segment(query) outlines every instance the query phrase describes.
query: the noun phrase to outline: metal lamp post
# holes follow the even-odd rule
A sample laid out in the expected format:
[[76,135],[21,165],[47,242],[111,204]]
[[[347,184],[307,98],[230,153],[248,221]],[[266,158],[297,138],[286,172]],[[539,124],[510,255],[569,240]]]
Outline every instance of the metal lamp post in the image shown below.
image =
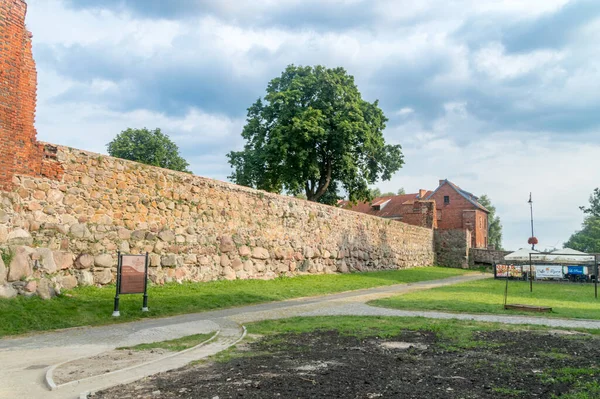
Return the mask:
[[[533,218],[533,213],[532,206],[533,202],[532,199],[532,195],[530,191],[530,197],[528,202],[530,206],[531,222],[531,236],[533,239],[534,235]],[[532,250],[536,249],[535,248],[535,243],[532,242]]]

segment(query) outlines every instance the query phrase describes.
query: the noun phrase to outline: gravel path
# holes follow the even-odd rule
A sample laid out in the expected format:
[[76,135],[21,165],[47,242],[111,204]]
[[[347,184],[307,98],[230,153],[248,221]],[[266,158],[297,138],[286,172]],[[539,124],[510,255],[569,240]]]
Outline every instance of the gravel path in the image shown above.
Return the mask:
[[412,311],[392,309],[369,306],[363,303],[357,303],[355,304],[348,304],[334,308],[328,308],[307,312],[302,316],[332,316],[336,315],[371,316],[391,316],[414,317],[420,317],[440,319],[449,319],[468,320],[509,324],[524,324],[548,326],[549,327],[583,329],[600,329],[600,320],[547,318],[535,316],[522,316],[518,315],[512,316],[484,314],[474,314],[454,313],[430,311]]

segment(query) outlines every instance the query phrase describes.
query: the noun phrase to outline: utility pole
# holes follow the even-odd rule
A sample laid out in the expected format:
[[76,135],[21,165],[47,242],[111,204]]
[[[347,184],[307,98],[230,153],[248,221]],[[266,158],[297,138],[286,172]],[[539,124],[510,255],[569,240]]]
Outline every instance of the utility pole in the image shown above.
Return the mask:
[[[530,195],[529,200],[528,202],[530,206],[531,220],[531,236],[533,239],[534,235],[533,218],[533,214],[532,205],[533,203],[532,198],[532,194],[530,191]],[[535,250],[535,243],[532,242],[532,250]]]

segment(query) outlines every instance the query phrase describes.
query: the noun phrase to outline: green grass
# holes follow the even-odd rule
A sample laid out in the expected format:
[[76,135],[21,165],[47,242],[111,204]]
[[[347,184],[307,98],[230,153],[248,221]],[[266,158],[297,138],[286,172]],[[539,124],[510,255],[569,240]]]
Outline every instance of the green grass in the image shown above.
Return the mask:
[[529,290],[529,283],[522,281],[509,281],[508,304],[525,304],[552,307],[552,312],[546,313],[536,313],[507,310],[503,308],[505,281],[488,279],[459,284],[372,301],[370,305],[400,309],[429,310],[474,313],[512,314],[526,314],[532,316],[572,318],[600,319],[600,300],[594,298],[594,287],[590,284],[578,284],[534,283],[532,294]]
[[129,350],[142,351],[156,349],[164,349],[170,351],[177,352],[185,350],[196,346],[207,340],[215,334],[214,332],[210,333],[190,335],[177,339],[144,344],[128,347],[119,347],[118,350]]
[[496,387],[495,387],[491,389],[493,390],[491,391],[505,395],[512,396],[519,396],[526,393],[524,390],[518,390],[510,388]]
[[[296,317],[284,319],[268,320],[251,323],[246,325],[249,334],[255,334],[267,336],[284,333],[302,333],[316,331],[325,331],[336,330],[342,335],[355,336],[361,338],[375,336],[385,338],[395,336],[402,330],[417,331],[429,331],[435,333],[440,338],[451,341],[465,348],[473,347],[473,332],[504,330],[504,331],[549,331],[548,327],[532,325],[506,325],[498,323],[467,321],[451,319],[430,319],[422,317],[394,317],[372,316],[321,316],[319,317]],[[585,330],[591,334],[600,334],[600,330]]]
[[217,281],[205,283],[188,283],[149,287],[149,301],[150,313],[141,313],[142,295],[121,295],[120,305],[121,317],[115,318],[111,317],[115,288],[111,286],[103,288],[91,287],[80,287],[68,292],[69,296],[63,295],[48,301],[43,301],[36,297],[28,298],[0,299],[0,336],[19,334],[34,331],[41,331],[79,326],[108,324],[131,321],[151,317],[160,317],[204,311],[308,296],[312,296],[396,284],[447,278],[464,274],[469,270],[434,267],[401,270],[329,275],[310,275],[270,280],[253,280]]
[[[559,383],[571,385],[573,388],[567,393],[560,396],[560,398],[573,399],[591,399],[600,397],[600,383],[594,378],[598,375],[599,367],[583,368],[564,367],[559,369],[548,371],[538,376],[547,383]],[[555,394],[551,398],[558,398]]]

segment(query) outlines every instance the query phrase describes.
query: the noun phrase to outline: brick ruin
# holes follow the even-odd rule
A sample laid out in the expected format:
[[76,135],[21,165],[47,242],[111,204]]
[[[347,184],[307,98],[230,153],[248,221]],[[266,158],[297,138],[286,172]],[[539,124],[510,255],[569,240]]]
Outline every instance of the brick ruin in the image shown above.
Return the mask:
[[0,0],[0,142],[0,189],[10,189],[13,185],[13,177],[17,174],[48,177],[58,179],[62,176],[62,168],[55,158],[56,149],[51,146],[38,142],[34,125],[36,104],[37,74],[32,54],[32,34],[25,28],[25,19],[27,4],[22,0]]

